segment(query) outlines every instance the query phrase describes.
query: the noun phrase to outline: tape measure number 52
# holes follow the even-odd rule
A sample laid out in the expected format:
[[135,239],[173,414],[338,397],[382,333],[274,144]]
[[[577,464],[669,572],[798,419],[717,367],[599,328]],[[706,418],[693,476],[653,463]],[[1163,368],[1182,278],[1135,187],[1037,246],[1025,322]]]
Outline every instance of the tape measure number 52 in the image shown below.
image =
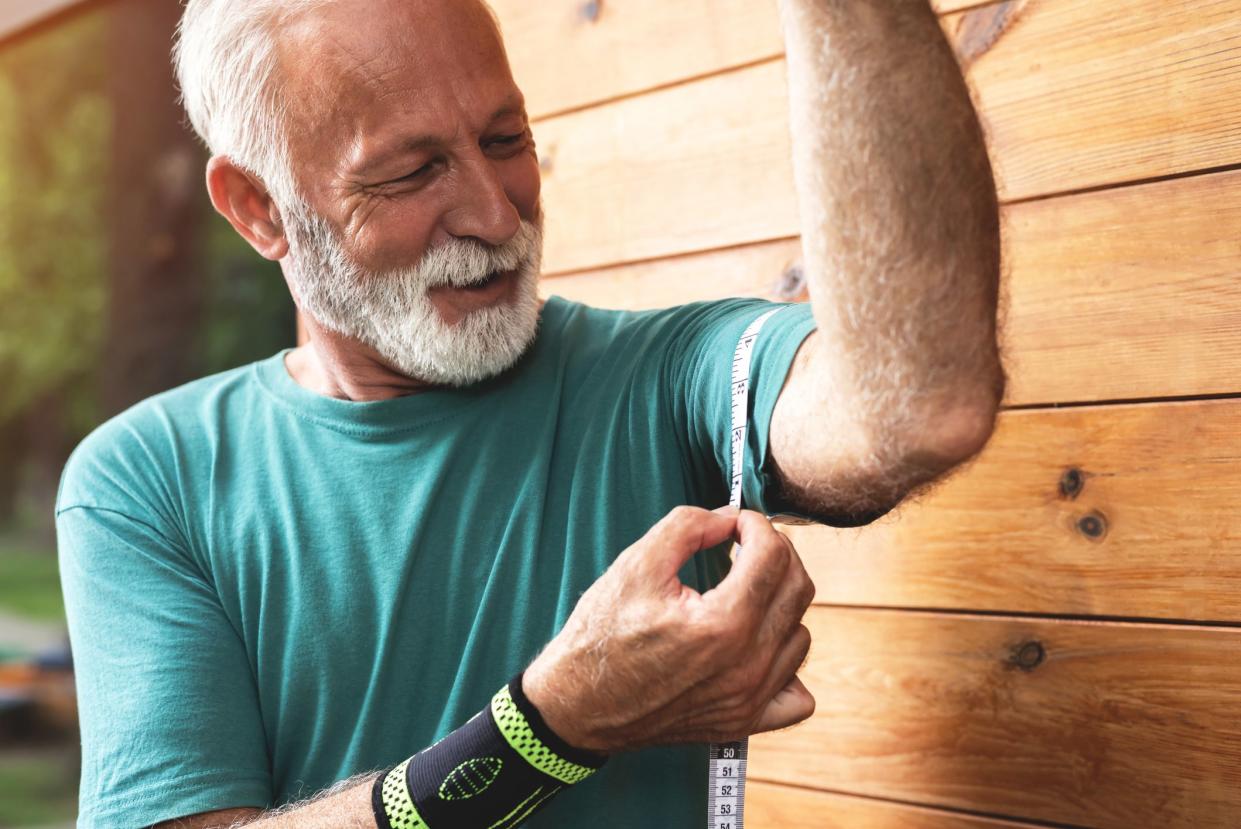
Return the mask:
[[[709,755],[708,808],[708,829],[744,829],[744,801],[748,739],[735,742],[711,745]],[[749,416],[750,369],[753,347],[762,328],[771,317],[781,309],[777,308],[760,315],[743,333],[734,354],[731,372],[731,432],[730,436],[731,458],[730,505],[740,508],[742,504],[742,488]],[[741,547],[736,547],[733,555],[741,555]]]

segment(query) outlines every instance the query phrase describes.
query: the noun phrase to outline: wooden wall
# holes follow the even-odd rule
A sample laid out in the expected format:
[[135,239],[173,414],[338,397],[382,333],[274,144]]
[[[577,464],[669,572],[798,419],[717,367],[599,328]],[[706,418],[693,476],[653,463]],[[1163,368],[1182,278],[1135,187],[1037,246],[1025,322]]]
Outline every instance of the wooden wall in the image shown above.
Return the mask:
[[0,40],[16,35],[22,30],[68,10],[75,6],[82,5],[85,0],[9,0],[0,2]]
[[[749,826],[974,829],[985,827],[1238,827],[1241,820],[1241,162],[1241,0],[938,0],[936,6],[965,66],[989,134],[1005,212],[1008,312],[1005,343],[1013,383],[997,435],[981,459],[921,503],[862,531],[799,528],[795,537],[817,580],[820,597],[808,617],[817,641],[804,675],[820,702],[815,718],[798,729],[754,740]],[[803,288],[785,269],[800,253],[790,165],[782,50],[774,0],[492,0],[504,23],[515,72],[529,99],[543,160],[548,226],[545,291],[609,307],[649,307],[735,294],[797,299]]]

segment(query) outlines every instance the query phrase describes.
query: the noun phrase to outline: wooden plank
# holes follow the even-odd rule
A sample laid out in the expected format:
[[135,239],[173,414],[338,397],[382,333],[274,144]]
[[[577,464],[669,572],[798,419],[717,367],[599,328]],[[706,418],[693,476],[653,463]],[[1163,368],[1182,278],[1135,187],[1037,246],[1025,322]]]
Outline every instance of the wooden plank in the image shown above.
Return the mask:
[[747,785],[745,823],[752,829],[1019,829],[1032,824],[958,814],[930,808],[812,790],[752,780]]
[[[1005,210],[1008,305],[1004,335],[1010,381],[1008,402],[1019,405],[1230,393],[1241,390],[1241,336],[1241,188],[1241,173],[1232,172],[1014,205]],[[661,307],[698,299],[744,296],[786,299],[797,295],[777,292],[782,271],[799,256],[799,242],[792,239],[703,254],[587,272],[545,281],[543,290],[604,307]]]
[[606,268],[545,279],[539,283],[544,296],[553,294],[598,307],[638,310],[667,307],[693,301],[741,296],[766,298],[775,301],[793,301],[806,298],[804,278],[793,270],[802,258],[800,239],[789,239],[698,254]]
[[[971,57],[970,75],[987,122],[1004,197],[1011,200],[1234,163],[1241,140],[1241,53],[1226,46],[1241,35],[1241,0],[1203,4],[1179,0],[1171,10],[1155,0],[1121,0],[1107,4],[1076,0],[996,4],[945,18],[961,49]],[[550,222],[547,271],[558,273],[792,236],[800,232],[792,186],[783,62],[756,65],[541,122],[536,128],[547,167],[545,195]]]
[[[490,0],[499,16],[515,77],[525,93],[529,112],[536,119],[782,56],[784,50],[775,0],[634,0],[553,0],[537,3],[526,0]],[[960,10],[986,0],[934,0],[933,4],[940,13]]]
[[84,5],[83,0],[21,0],[21,2],[0,3],[0,39],[12,36],[44,19],[65,11],[76,5]]
[[514,74],[527,98],[528,111],[536,118],[779,56],[784,52],[775,0],[617,0],[553,0],[533,3],[528,0],[491,0],[500,19]]
[[1241,389],[1241,243],[1241,173],[1233,172],[1013,206],[1006,213],[1006,244],[1010,307],[1004,340],[1012,359],[1011,400],[1024,403],[1100,400],[1225,393]]
[[544,121],[535,128],[544,166],[543,198],[547,208],[547,236],[544,270],[552,274],[797,235],[797,199],[793,190],[785,95],[782,62],[765,64]]
[[824,603],[1241,622],[1241,417],[1241,401],[1223,401],[1006,412],[991,443],[976,462],[930,494],[861,531],[802,526],[788,528],[818,587],[817,600]]
[[816,642],[802,676],[819,702],[816,714],[802,727],[752,740],[751,771],[753,777],[873,796],[1108,829],[1157,826],[1205,829],[1236,827],[1241,805],[1241,629],[1121,624],[816,608],[806,617]]
[[1241,146],[1241,35],[1241,0],[1011,0],[945,18],[945,23],[970,65],[969,75],[986,121],[1003,197],[1009,200],[1234,164]]

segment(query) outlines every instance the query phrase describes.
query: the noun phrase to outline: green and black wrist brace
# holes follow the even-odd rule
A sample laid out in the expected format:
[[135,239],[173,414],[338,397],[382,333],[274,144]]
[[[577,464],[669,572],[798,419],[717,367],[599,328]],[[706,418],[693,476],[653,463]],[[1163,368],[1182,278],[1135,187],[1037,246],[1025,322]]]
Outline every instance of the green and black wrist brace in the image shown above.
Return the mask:
[[373,789],[372,802],[379,829],[510,829],[517,826],[562,789],[586,779],[605,763],[604,757],[570,747],[547,727],[537,710],[522,693],[520,675],[494,696],[489,707],[430,747],[379,777]]

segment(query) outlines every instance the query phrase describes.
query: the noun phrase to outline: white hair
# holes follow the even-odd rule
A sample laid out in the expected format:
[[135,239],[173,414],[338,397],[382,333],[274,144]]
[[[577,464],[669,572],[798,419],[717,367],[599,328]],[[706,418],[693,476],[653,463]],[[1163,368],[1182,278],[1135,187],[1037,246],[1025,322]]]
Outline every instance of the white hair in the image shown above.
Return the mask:
[[281,93],[275,32],[304,12],[324,4],[329,0],[187,0],[172,53],[183,104],[193,127],[213,154],[225,156],[262,180],[279,204],[297,201],[298,192],[288,158],[288,137],[285,131],[287,108]]
[[[288,275],[301,309],[324,327],[370,346],[403,375],[439,385],[465,387],[501,373],[515,364],[536,337],[539,315],[537,284],[541,265],[543,241],[541,221],[522,220],[515,237],[496,247],[472,238],[455,238],[427,252],[417,265],[383,272],[366,271],[349,257],[330,225],[312,212],[295,209],[286,218],[286,230],[293,255]],[[433,288],[465,288],[507,271],[515,272],[512,299],[470,312],[452,324],[445,323],[427,292]]]
[[[173,49],[174,68],[190,123],[213,155],[223,155],[262,180],[279,204],[287,205],[300,199],[288,156],[287,106],[279,75],[276,33],[307,12],[328,4],[332,0],[186,0]],[[485,0],[480,1],[500,30],[498,15]]]
[[[277,33],[296,21],[297,17],[332,0],[187,0],[174,49],[174,63],[185,109],[194,128],[213,154],[224,156],[261,180],[281,211],[290,254],[286,274],[301,309],[325,327],[369,345],[403,374],[440,385],[461,386],[478,382],[510,368],[528,348],[537,333],[539,305],[536,287],[542,256],[542,222],[523,221],[515,237],[496,247],[473,239],[453,239],[424,253],[418,264],[385,272],[367,271],[350,258],[336,230],[304,198],[292,170],[287,129],[289,110],[280,72]],[[450,325],[442,319],[428,293],[433,288],[466,288],[514,271],[511,300],[476,310]],[[483,2],[498,26],[495,12]]]

